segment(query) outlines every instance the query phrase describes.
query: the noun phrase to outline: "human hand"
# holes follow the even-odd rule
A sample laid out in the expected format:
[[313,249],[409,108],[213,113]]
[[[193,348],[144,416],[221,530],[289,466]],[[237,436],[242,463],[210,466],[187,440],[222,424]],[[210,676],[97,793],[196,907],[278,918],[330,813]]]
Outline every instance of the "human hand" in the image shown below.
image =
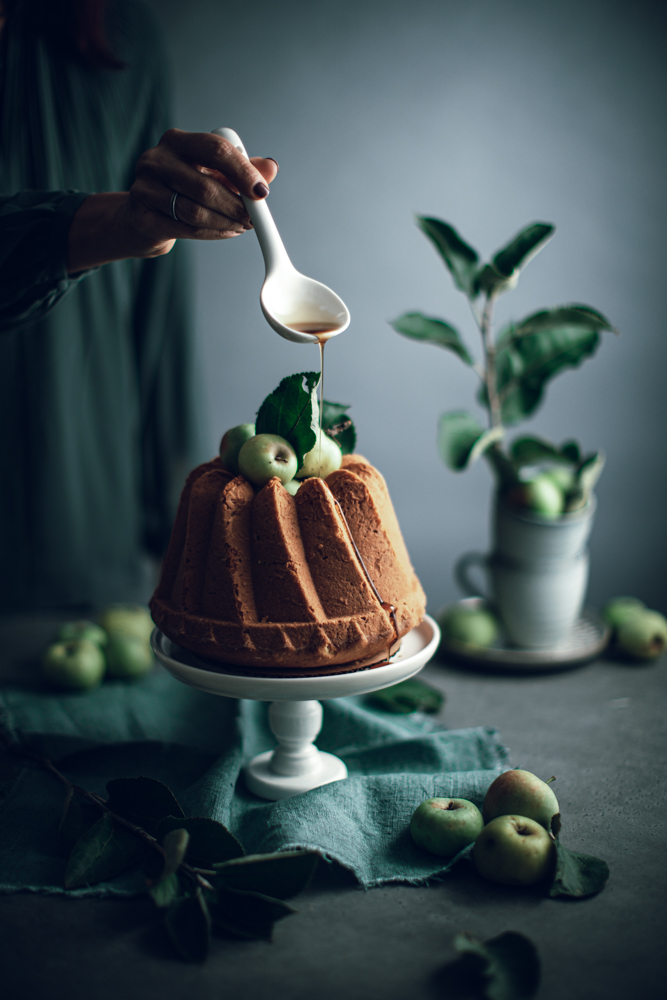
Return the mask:
[[[230,238],[253,228],[240,195],[260,201],[268,195],[268,185],[277,175],[278,165],[274,160],[266,158],[247,159],[226,140],[210,133],[190,133],[172,128],[164,134],[157,146],[144,152],[137,163],[136,179],[129,192],[90,196],[75,215],[69,234],[68,271],[72,273],[115,260],[131,257],[152,257],[168,253],[177,239],[218,240]],[[177,219],[172,217],[172,199],[176,193],[175,208]]]

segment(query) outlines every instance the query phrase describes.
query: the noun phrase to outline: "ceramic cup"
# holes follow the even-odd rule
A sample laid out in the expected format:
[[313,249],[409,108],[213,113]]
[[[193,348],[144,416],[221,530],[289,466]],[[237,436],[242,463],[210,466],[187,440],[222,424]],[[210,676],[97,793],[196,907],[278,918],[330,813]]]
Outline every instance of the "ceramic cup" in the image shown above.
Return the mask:
[[[586,546],[595,510],[595,499],[591,498],[582,510],[563,515],[556,520],[548,520],[530,512],[517,510],[498,500],[494,510],[492,539],[494,547],[489,555],[473,552],[464,554],[455,565],[455,578],[465,593],[471,596],[483,596],[497,609],[511,643],[524,648],[545,648],[554,646],[563,640],[579,616],[583,606],[588,580],[589,560]],[[489,583],[489,595],[479,595],[479,588],[469,576],[472,566],[480,566],[485,570]]]

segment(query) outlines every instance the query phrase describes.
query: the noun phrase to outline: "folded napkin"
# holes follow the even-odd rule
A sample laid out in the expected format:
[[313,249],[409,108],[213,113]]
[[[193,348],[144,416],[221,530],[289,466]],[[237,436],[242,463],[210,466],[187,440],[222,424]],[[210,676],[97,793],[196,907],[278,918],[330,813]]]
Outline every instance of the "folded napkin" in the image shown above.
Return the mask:
[[[455,731],[437,730],[428,716],[393,716],[368,708],[361,697],[323,701],[324,719],[317,746],[344,759],[350,778],[275,803],[258,798],[247,789],[240,769],[246,759],[273,747],[275,740],[268,727],[267,704],[219,697],[187,687],[158,668],[149,677],[136,684],[110,683],[91,693],[58,695],[19,690],[0,691],[0,726],[7,735],[53,761],[70,780],[105,797],[108,779],[144,775],[161,780],[173,791],[188,816],[205,816],[226,824],[250,853],[264,853],[291,848],[311,848],[352,871],[364,888],[391,882],[423,883],[444,873],[450,865],[417,849],[407,831],[412,812],[422,800],[436,796],[464,797],[480,804],[489,784],[506,766],[506,753],[494,731],[482,727]],[[0,802],[0,892],[63,893],[64,861],[59,849],[57,831],[65,790],[53,776],[31,765],[17,767]],[[145,891],[142,872],[129,870],[109,882],[69,891],[74,896],[125,896]]]

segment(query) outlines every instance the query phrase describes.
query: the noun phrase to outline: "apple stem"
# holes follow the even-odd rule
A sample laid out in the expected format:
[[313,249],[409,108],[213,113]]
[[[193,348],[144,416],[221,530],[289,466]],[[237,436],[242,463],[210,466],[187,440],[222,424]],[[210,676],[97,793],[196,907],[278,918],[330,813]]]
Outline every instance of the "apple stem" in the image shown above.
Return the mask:
[[556,776],[551,776],[546,782],[545,780],[545,784],[549,784],[557,780]]

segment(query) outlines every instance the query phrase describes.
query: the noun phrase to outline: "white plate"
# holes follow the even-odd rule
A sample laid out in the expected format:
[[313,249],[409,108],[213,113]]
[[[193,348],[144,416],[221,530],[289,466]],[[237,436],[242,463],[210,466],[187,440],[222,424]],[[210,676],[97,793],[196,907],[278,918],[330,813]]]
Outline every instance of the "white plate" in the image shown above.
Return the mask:
[[[555,646],[533,650],[510,645],[502,635],[491,647],[481,647],[463,643],[443,636],[439,654],[451,654],[459,661],[500,671],[504,669],[533,671],[542,670],[556,670],[588,661],[599,655],[607,646],[610,635],[610,629],[593,609],[585,608],[565,638]],[[472,597],[460,600],[442,609],[439,618],[451,607],[486,607],[483,598]]]
[[423,621],[403,637],[401,647],[394,660],[389,665],[373,668],[363,668],[354,672],[313,677],[272,678],[223,673],[221,664],[204,660],[178,646],[157,629],[152,633],[151,642],[155,655],[173,676],[192,687],[222,696],[263,701],[294,701],[325,700],[344,696],[365,694],[390,686],[413,676],[421,670],[434,654],[440,641],[440,629],[432,617],[426,615]]

